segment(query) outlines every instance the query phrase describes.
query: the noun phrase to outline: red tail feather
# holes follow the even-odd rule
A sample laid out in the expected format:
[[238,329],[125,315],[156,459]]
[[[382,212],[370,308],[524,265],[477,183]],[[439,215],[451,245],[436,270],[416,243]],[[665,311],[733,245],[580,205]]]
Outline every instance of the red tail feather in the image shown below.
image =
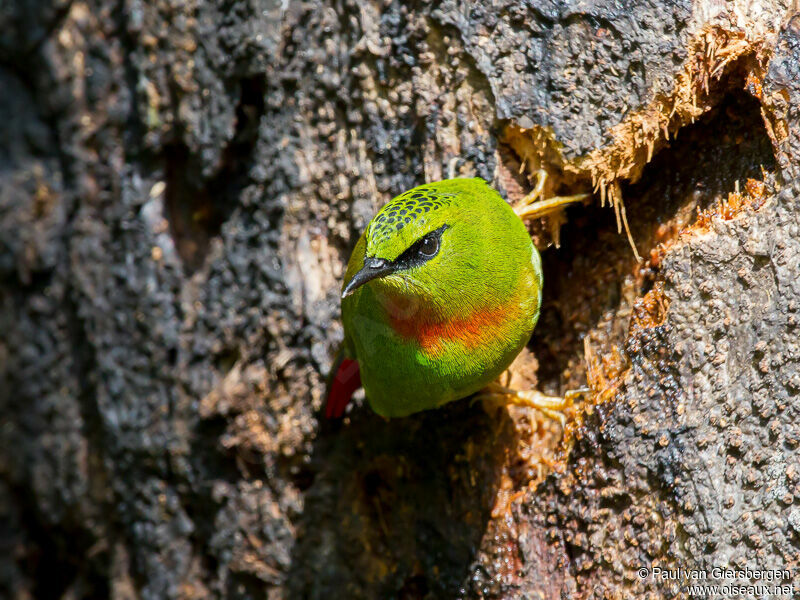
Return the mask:
[[346,407],[350,401],[354,392],[361,386],[361,380],[358,362],[355,360],[344,358],[339,365],[331,384],[327,400],[325,414],[326,418],[340,418],[344,413]]

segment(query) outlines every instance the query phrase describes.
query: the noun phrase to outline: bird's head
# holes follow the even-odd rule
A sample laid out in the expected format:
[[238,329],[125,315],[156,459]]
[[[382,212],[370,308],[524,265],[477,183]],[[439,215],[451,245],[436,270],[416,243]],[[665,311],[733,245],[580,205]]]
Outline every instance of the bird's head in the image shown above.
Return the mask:
[[423,300],[426,306],[438,306],[444,310],[451,306],[475,301],[496,288],[502,265],[499,256],[505,249],[503,242],[509,227],[525,228],[505,201],[484,180],[475,178],[446,180],[416,187],[393,199],[380,210],[369,224],[354,251],[347,269],[342,294],[343,299],[355,294],[364,287],[369,287],[381,298]]
[[399,287],[424,283],[418,279],[427,279],[424,274],[436,269],[442,262],[441,252],[443,244],[451,240],[445,238],[445,234],[458,214],[453,205],[454,193],[437,192],[435,184],[429,187],[424,186],[413,189],[397,197],[384,206],[370,222],[364,234],[363,262],[358,271],[347,278],[342,294],[343,298],[349,296],[366,283],[376,279],[383,279],[382,284]]

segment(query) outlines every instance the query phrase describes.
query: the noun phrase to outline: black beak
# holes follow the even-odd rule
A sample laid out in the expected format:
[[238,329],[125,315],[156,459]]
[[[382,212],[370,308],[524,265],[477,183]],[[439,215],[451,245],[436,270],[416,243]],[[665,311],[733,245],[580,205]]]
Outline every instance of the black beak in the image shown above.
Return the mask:
[[393,272],[396,270],[396,265],[385,259],[370,257],[366,257],[363,268],[357,272],[343,290],[341,298],[344,299],[365,283]]

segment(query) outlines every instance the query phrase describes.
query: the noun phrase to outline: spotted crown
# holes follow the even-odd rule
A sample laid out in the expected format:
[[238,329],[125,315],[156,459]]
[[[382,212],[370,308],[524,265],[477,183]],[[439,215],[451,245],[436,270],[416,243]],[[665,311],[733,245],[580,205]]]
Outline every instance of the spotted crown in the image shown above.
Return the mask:
[[380,243],[390,237],[393,232],[400,231],[407,225],[423,217],[428,213],[439,209],[450,204],[452,198],[456,194],[439,192],[425,186],[414,188],[398,196],[385,205],[377,214],[372,221],[370,227],[370,235],[375,242]]

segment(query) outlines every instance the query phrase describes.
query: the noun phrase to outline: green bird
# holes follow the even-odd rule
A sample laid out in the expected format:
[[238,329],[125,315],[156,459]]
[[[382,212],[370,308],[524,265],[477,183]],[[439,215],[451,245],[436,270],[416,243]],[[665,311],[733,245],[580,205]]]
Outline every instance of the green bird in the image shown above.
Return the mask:
[[328,417],[340,417],[355,390],[363,385],[370,407],[384,417],[400,417],[441,406],[483,390],[484,395],[542,409],[552,417],[564,419],[554,412],[565,406],[563,399],[546,396],[536,391],[513,391],[494,382],[527,344],[539,317],[543,282],[541,259],[522,220],[558,210],[565,204],[586,198],[587,194],[536,202],[545,183],[542,171],[535,191],[514,209],[481,178],[450,179],[418,186],[392,199],[371,220],[355,246],[344,276],[341,308],[345,337],[341,354],[330,388],[326,412]]

